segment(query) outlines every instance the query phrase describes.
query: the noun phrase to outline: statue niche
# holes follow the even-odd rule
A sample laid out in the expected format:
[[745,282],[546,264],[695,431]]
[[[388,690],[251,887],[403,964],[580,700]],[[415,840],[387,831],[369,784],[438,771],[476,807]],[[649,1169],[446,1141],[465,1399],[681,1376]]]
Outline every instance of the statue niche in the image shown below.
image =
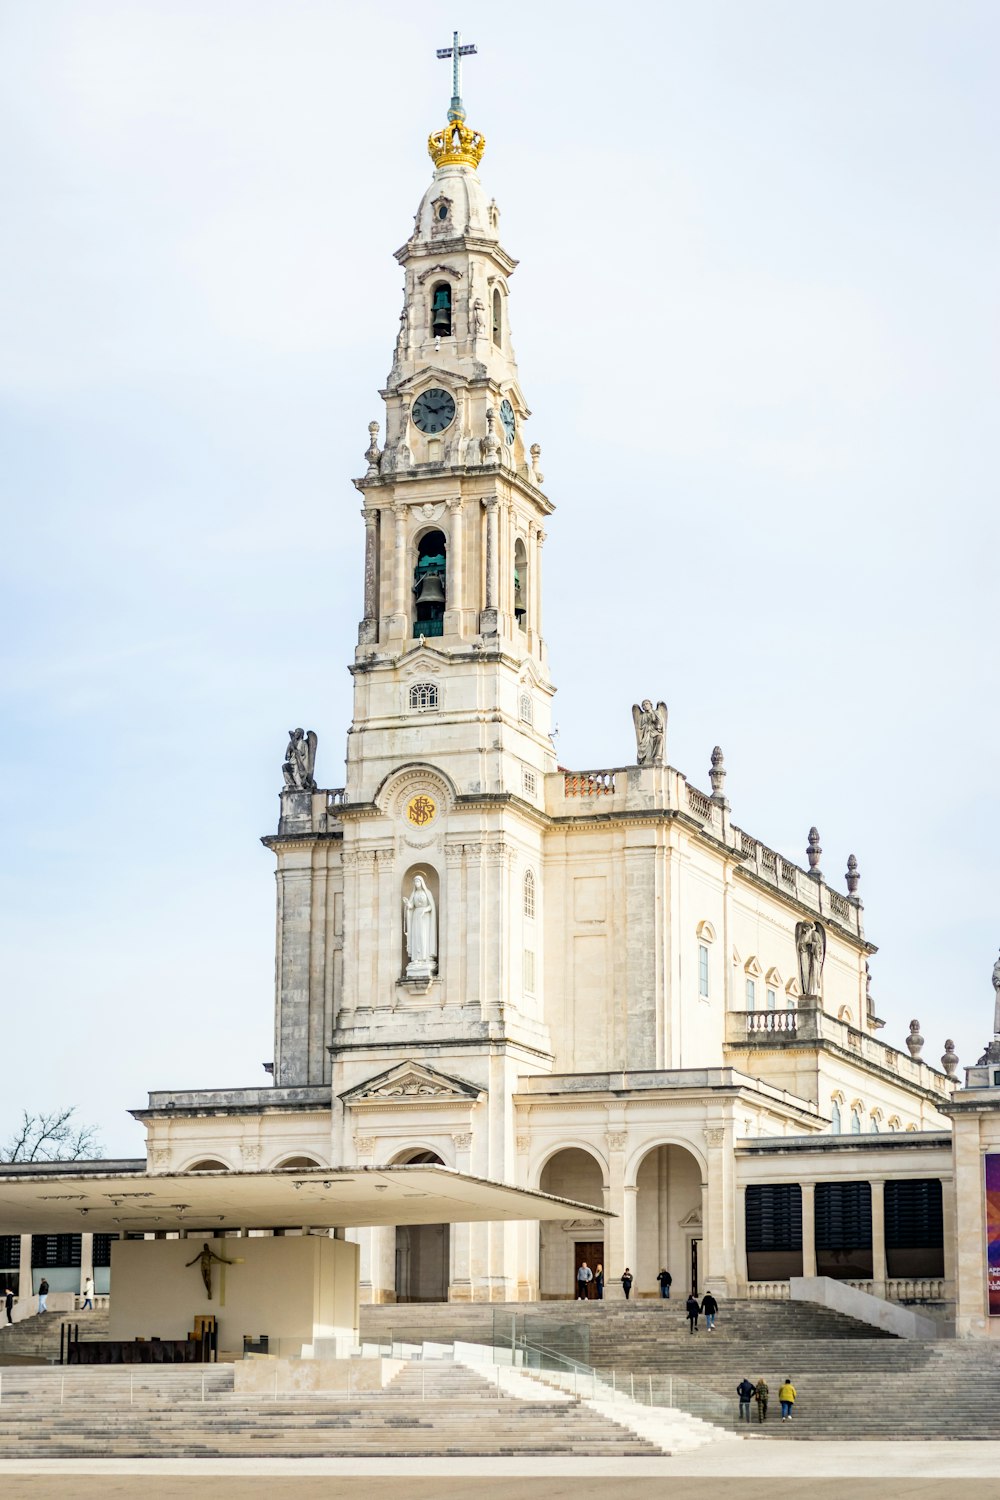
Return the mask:
[[406,979],[429,980],[436,975],[438,947],[437,934],[437,905],[431,885],[432,875],[416,872],[405,880],[402,897],[403,941],[405,956],[405,975]]

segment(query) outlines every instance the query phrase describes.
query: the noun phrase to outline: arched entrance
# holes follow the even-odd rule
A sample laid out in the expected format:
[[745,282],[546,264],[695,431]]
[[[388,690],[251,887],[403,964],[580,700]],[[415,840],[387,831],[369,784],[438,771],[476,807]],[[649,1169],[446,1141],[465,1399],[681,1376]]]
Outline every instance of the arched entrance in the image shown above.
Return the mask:
[[660,1294],[656,1276],[661,1268],[669,1270],[673,1278],[672,1295],[686,1296],[689,1289],[704,1291],[705,1260],[703,1252],[702,1199],[702,1174],[698,1159],[684,1147],[672,1144],[653,1147],[641,1159],[636,1172],[636,1262],[633,1266],[637,1294]]
[[[593,1272],[599,1263],[605,1263],[605,1220],[597,1217],[566,1222],[541,1222],[539,1228],[539,1295],[542,1300],[571,1299],[576,1296],[576,1270],[581,1261],[586,1260]],[[597,1159],[586,1148],[570,1147],[556,1152],[544,1166],[539,1183],[540,1191],[586,1203],[603,1204],[604,1172]]]
[[[395,1296],[398,1303],[447,1301],[450,1281],[450,1226],[446,1224],[397,1226],[395,1234]],[[429,1150],[416,1149],[398,1155],[392,1164],[430,1165],[445,1165],[440,1156]]]

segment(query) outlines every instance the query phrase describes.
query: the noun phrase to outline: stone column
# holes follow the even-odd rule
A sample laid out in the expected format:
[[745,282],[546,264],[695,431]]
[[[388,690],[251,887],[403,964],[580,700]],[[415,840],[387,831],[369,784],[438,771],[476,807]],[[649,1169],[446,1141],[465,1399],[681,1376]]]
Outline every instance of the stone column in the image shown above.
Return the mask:
[[740,1184],[736,1189],[735,1227],[736,1243],[735,1265],[737,1284],[736,1288],[738,1296],[746,1296],[747,1292],[748,1275],[746,1241],[746,1185]]
[[535,537],[535,549],[534,566],[531,570],[533,579],[532,586],[533,602],[532,627],[534,631],[536,643],[536,650],[541,650],[542,630],[542,548],[547,534],[539,527]]
[[82,1297],[84,1282],[88,1276],[93,1276],[93,1233],[81,1233],[81,1257],[79,1290]]
[[623,1188],[621,1204],[622,1226],[622,1266],[617,1275],[621,1275],[627,1265],[636,1276],[637,1246],[637,1200],[638,1186],[634,1184],[626,1184]]
[[816,1264],[815,1225],[815,1182],[802,1182],[801,1187],[802,1219],[802,1276],[807,1277],[815,1277],[817,1273]]
[[[604,1247],[605,1299],[610,1300],[624,1300],[624,1295],[619,1278],[627,1264],[631,1265],[626,1256],[623,1205],[626,1192],[624,1184],[625,1152],[627,1131],[608,1131],[606,1138],[609,1168],[609,1182],[603,1191],[603,1205],[607,1213],[618,1215],[604,1220]],[[632,1204],[633,1210],[633,1228],[635,1199],[633,1190]]]
[[[469,1302],[476,1300],[484,1300],[481,1288],[479,1298],[474,1295],[472,1272],[473,1249],[472,1244],[472,1224],[451,1224],[449,1232],[450,1258],[448,1301]],[[458,1171],[468,1173],[472,1170],[471,1153],[473,1142],[473,1132],[462,1132],[451,1135],[455,1151],[455,1166]],[[480,1245],[480,1255],[483,1249]]]
[[359,637],[360,644],[372,643],[377,640],[379,605],[377,588],[378,538],[378,510],[365,507],[362,511],[365,524],[364,616]]
[[873,1284],[872,1291],[875,1296],[885,1299],[887,1278],[886,1269],[884,1206],[884,1180],[870,1181],[871,1201]]
[[24,1317],[35,1311],[31,1300],[33,1293],[32,1262],[32,1234],[20,1235],[20,1249],[18,1311],[20,1317]]
[[498,521],[499,501],[495,495],[482,500],[486,513],[485,574],[485,606],[482,612],[480,624],[481,633],[485,635],[493,635],[497,634],[499,601],[498,596]]
[[445,627],[446,631],[461,629],[465,603],[464,592],[464,567],[463,502],[461,496],[448,501],[448,508],[451,518],[450,533],[448,539],[446,593],[446,615],[451,617]]
[[736,1288],[735,1197],[733,1177],[733,1155],[732,1130],[721,1125],[706,1128],[707,1158],[707,1180],[704,1198],[703,1226],[705,1258],[705,1289],[729,1297],[734,1296]]
[[956,1238],[957,1230],[955,1206],[955,1192],[953,1182],[942,1180],[943,1255],[944,1297],[949,1300],[954,1300],[956,1293]]
[[405,505],[398,504],[393,507],[395,522],[394,553],[394,588],[393,611],[394,617],[393,632],[397,637],[401,636],[405,637],[408,633],[410,615],[408,586],[407,549],[407,509]]

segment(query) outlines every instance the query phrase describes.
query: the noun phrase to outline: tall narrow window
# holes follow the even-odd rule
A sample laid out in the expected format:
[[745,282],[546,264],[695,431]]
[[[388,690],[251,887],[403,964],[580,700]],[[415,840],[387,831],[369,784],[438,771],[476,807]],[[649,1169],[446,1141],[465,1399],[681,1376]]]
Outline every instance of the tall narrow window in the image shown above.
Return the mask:
[[492,342],[499,347],[502,341],[502,300],[500,290],[496,287],[493,292],[492,305]]
[[842,1131],[842,1119],[839,1104],[835,1099],[831,1107],[831,1133],[839,1135]]
[[416,566],[414,570],[412,591],[415,601],[414,636],[434,637],[443,635],[443,619],[446,602],[446,542],[443,533],[437,529],[424,534],[418,543]]
[[530,694],[526,692],[521,692],[519,699],[519,717],[521,721],[529,725],[533,725],[533,709]]
[[709,995],[709,954],[707,946],[699,944],[699,996],[707,998]]
[[851,1120],[850,1133],[860,1135],[861,1133],[861,1117],[860,1112],[857,1108],[853,1108],[851,1112]]
[[755,1010],[755,1004],[756,994],[755,981],[751,978],[746,979],[746,1007],[747,1011],[751,1012]]
[[766,993],[767,1008],[770,1010],[776,1010],[776,991],[772,988],[768,986]]
[[431,297],[431,333],[434,338],[449,337],[452,331],[452,306],[451,289],[448,283],[442,282],[434,286]]
[[525,872],[523,888],[523,913],[526,918],[534,920],[536,912],[536,898],[535,879],[533,871],[529,869]]

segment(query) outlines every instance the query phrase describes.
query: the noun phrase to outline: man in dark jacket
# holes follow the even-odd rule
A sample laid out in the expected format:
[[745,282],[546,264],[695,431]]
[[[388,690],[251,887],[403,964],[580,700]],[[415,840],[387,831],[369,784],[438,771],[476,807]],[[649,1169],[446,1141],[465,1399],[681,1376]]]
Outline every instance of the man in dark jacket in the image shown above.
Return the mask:
[[702,1301],[701,1306],[701,1311],[705,1315],[707,1331],[714,1331],[714,1325],[715,1317],[718,1311],[718,1305],[717,1301],[711,1292],[707,1292]]
[[670,1290],[672,1282],[672,1277],[670,1272],[665,1267],[657,1274],[657,1278],[660,1288],[661,1299],[670,1299]]
[[751,1402],[754,1398],[756,1393],[756,1386],[744,1377],[736,1388],[739,1399],[739,1415],[741,1421],[744,1417],[748,1424],[751,1420]]
[[692,1292],[689,1296],[686,1303],[686,1314],[688,1318],[690,1326],[690,1333],[693,1334],[697,1329],[700,1306],[696,1295]]

